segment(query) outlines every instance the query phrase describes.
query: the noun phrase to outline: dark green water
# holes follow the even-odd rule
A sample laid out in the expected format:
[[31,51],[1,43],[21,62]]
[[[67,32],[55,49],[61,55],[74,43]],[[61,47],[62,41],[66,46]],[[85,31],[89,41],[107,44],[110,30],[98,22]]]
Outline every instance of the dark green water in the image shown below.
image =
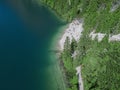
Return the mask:
[[31,0],[1,0],[0,3],[0,90],[53,90],[52,86],[54,86],[51,82],[50,84],[50,79],[51,77],[47,71],[48,67],[52,65],[51,61],[49,57],[49,48],[52,41],[51,41],[54,35],[56,34],[57,30],[62,24],[51,12],[44,7],[42,6],[38,6],[34,3],[31,3]]

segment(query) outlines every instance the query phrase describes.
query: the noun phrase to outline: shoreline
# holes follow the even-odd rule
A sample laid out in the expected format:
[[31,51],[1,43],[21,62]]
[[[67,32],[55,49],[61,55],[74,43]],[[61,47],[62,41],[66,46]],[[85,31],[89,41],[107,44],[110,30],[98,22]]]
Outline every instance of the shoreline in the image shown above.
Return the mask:
[[[67,36],[70,40],[70,45],[72,43],[72,39],[73,39],[78,43],[82,35],[83,29],[83,20],[81,19],[76,19],[74,20],[70,23],[69,24],[67,28],[65,30],[63,34],[59,40],[58,42],[60,47],[59,46],[60,51],[63,51],[64,47],[64,43],[65,43]],[[76,77],[78,77],[78,81],[77,79],[78,83],[78,90],[84,90],[83,79],[82,80],[81,69],[81,65],[77,66],[75,66],[77,67],[72,69],[76,69]],[[77,53],[74,53],[77,51],[73,51],[75,52],[71,55],[71,57],[76,58]],[[63,70],[64,67],[65,66],[61,66]],[[66,74],[65,77],[67,77]]]
[[[62,66],[61,62],[63,61],[61,60],[60,59],[60,55],[64,48],[62,47],[64,47],[64,43],[67,36],[71,39],[70,40],[71,42],[73,37],[77,42],[78,42],[82,34],[83,29],[82,25],[83,27],[83,23],[81,22],[84,22],[80,19],[76,19],[74,20],[70,23],[68,23],[68,24],[63,26],[60,28],[59,29],[56,35],[54,37],[53,35],[53,40],[51,41],[53,41],[51,46],[51,48],[52,46],[51,51],[55,53],[54,54],[57,59],[55,60],[58,60],[58,64],[57,64],[60,70],[58,71],[62,74],[62,78],[65,85],[66,88],[67,86],[66,76],[67,78],[66,74],[65,76],[64,66]],[[83,87],[83,81],[80,81],[79,80],[83,80],[82,79],[81,77],[78,77],[78,79],[79,86],[80,88]],[[81,74],[81,69],[80,71],[79,69],[80,72],[78,73]],[[81,87],[80,82],[82,83],[82,85]],[[77,75],[75,76],[77,77]],[[76,71],[77,73],[77,70]],[[79,76],[81,75],[78,75]]]
[[59,48],[62,52],[64,48],[64,44],[67,37],[69,37],[70,41],[71,44],[72,40],[72,39],[76,39],[74,40],[78,42],[82,35],[83,27],[83,20],[81,19],[76,19],[74,20],[70,23],[69,23],[67,27],[64,31],[60,39],[59,38],[59,42],[58,42],[60,47]]
[[51,8],[46,4],[42,1],[37,1],[39,0],[35,1],[37,2],[36,5],[37,3],[46,8],[52,13],[55,15],[58,20],[64,23],[68,22],[67,21],[63,19],[60,19],[62,18],[58,15],[59,14],[55,12],[57,11]]
[[59,90],[67,90],[66,83],[65,85],[64,77],[65,77],[63,73],[63,70],[61,69],[59,56],[60,56],[61,51],[59,49],[59,43],[58,42],[63,34],[64,34],[65,29],[67,28],[68,24],[66,24],[58,28],[56,34],[52,37],[51,42],[51,44],[49,48],[50,49],[49,52],[50,57],[49,55],[52,64],[51,67],[48,67],[48,72],[50,72],[52,76],[53,80],[52,78],[53,82],[53,84],[54,82],[56,86],[57,85]]
[[68,28],[69,24],[64,24],[66,25],[63,25],[59,28],[57,29],[58,31],[53,37],[51,41],[52,41],[52,44],[50,45],[50,49],[54,51],[54,50],[58,50],[61,51],[59,42],[65,32],[66,28]]

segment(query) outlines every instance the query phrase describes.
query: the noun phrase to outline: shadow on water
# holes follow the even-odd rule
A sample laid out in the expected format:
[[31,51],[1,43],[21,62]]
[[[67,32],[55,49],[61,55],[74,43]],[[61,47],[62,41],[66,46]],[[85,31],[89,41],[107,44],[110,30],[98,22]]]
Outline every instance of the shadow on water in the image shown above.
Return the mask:
[[38,6],[36,3],[32,2],[35,0],[1,0],[0,5],[0,90],[53,90],[52,87],[52,83],[50,83],[50,77],[48,71],[47,73],[47,69],[51,64],[49,57],[49,52],[48,52],[51,42],[53,35],[56,34],[56,31],[62,24],[49,10],[42,6]]

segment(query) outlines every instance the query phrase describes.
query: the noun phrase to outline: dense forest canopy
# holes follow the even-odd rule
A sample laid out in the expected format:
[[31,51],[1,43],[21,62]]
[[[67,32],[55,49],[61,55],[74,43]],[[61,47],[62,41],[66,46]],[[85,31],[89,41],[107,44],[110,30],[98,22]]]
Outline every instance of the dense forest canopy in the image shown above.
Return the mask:
[[[83,35],[79,41],[78,44],[74,39],[70,45],[70,43],[69,38],[67,38],[65,43],[64,50],[61,55],[62,62],[63,62],[66,75],[66,79],[68,82],[67,84],[68,90],[77,90],[77,84],[78,84],[76,75],[75,74],[75,67],[82,65],[82,74],[84,85],[84,89],[87,90],[120,90],[120,42],[109,42],[108,39],[109,35],[113,35],[118,34],[120,33],[120,0],[56,0],[37,0],[40,1],[55,11],[56,14],[64,20],[69,22],[76,18],[83,18],[84,22],[83,26],[84,28]],[[89,33],[93,31],[94,30],[96,30],[96,32],[106,33],[106,37],[101,41],[103,42],[99,42],[96,40],[92,41],[89,37]],[[79,51],[79,53],[74,60],[71,56],[75,50]]]

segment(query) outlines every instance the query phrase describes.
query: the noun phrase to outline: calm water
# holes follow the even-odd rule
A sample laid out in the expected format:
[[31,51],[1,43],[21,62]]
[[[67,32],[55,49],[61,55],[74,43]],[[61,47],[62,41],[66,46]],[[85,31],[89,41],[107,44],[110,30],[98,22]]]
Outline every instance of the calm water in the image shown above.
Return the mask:
[[39,7],[35,4],[31,4],[30,0],[0,0],[0,90],[54,90],[50,87],[52,87],[52,83],[49,83],[50,77],[48,71],[47,73],[47,69],[51,64],[49,56],[48,58],[49,53],[50,52],[48,52],[53,35],[57,33],[57,28],[61,26],[62,25],[60,21],[51,13],[44,7],[42,6]]

